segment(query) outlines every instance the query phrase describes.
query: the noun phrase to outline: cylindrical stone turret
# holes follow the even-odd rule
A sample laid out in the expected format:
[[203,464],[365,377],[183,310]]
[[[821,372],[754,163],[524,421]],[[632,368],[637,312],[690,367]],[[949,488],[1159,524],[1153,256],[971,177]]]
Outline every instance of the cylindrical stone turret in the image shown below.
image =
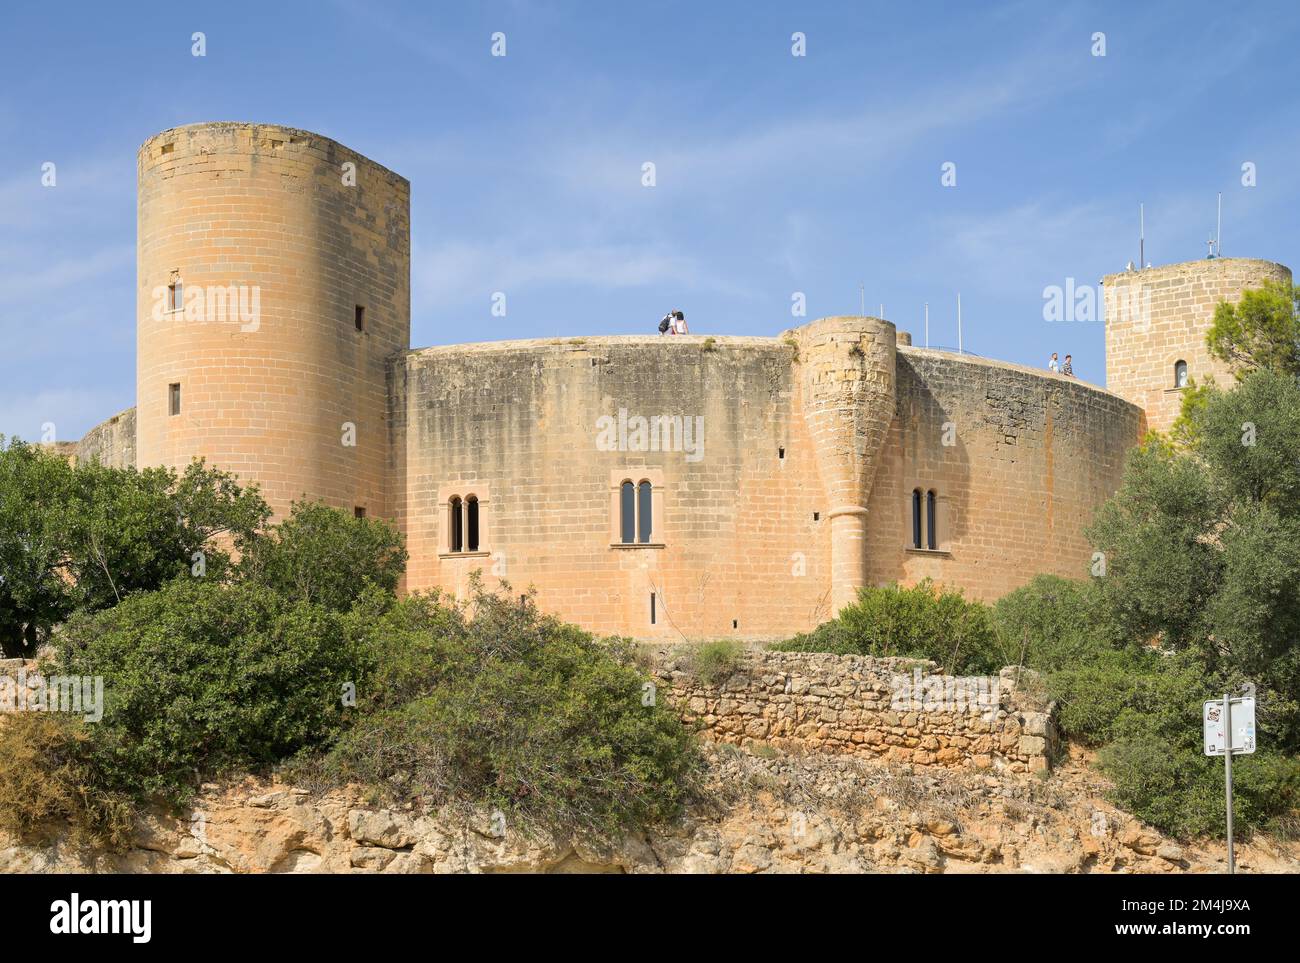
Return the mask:
[[321,135],[274,125],[207,123],[168,130],[145,141],[138,156],[138,464],[184,467],[195,457],[257,483],[278,516],[303,495],[375,515],[388,515],[386,359],[409,347],[409,183],[402,177]]
[[815,446],[818,468],[830,500],[828,515],[831,523],[832,613],[855,601],[858,589],[866,584],[867,563],[866,548],[867,506],[883,443],[895,413],[896,334],[894,325],[878,318],[839,316],[820,319],[782,335],[797,341],[803,413]]

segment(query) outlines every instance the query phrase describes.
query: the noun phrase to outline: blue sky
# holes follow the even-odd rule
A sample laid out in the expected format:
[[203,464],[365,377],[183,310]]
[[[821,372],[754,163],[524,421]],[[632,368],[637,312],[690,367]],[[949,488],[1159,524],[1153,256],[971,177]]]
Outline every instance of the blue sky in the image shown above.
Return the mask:
[[[1204,257],[1219,190],[1224,194],[1223,254],[1298,263],[1300,5],[1235,3],[619,3],[575,2],[104,4],[5,3],[0,26],[0,433],[37,439],[46,421],[67,441],[134,402],[135,150],[150,134],[205,119],[284,123],[329,135],[412,180],[412,345],[520,337],[649,332],[667,308],[684,309],[695,333],[771,335],[806,319],[858,311],[861,282],[867,304],[922,340],[922,304],[930,302],[932,343],[955,344],[955,297],[962,292],[965,347],[982,355],[1041,366],[1051,351],[1073,352],[1080,377],[1104,383],[1102,323],[1043,321],[1044,287],[1091,282],[1137,258],[1137,203],[1146,203],[1147,260],[1158,264]],[[57,163],[57,187],[41,187],[41,164]],[[806,294],[808,318],[791,317],[792,293]],[[505,32],[507,56],[490,57],[492,32]],[[490,315],[494,291],[507,293],[507,317]],[[206,33],[207,57],[191,56],[193,32]],[[791,34],[806,34],[807,56],[791,56]],[[956,163],[957,186],[940,185],[943,163]],[[1256,164],[1257,187],[1241,186],[1244,162]],[[657,186],[641,186],[644,162],[656,164]],[[1093,33],[1105,32],[1106,57],[1092,56]]]

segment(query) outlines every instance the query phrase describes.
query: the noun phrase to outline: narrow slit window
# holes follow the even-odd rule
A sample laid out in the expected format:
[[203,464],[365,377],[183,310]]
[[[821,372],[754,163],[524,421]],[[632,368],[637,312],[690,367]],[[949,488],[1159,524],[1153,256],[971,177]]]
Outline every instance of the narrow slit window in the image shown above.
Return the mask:
[[930,490],[927,494],[926,505],[927,540],[927,548],[934,551],[937,547],[936,530],[936,510],[937,498],[934,490]]
[[463,551],[463,532],[462,505],[460,497],[453,497],[449,503],[449,552],[456,553]]
[[650,594],[650,624],[652,625],[656,624],[657,615],[656,606],[656,593],[652,592]]
[[911,498],[912,522],[912,547],[919,550],[922,546],[922,498],[920,489],[914,489]]
[[168,407],[169,415],[174,416],[179,415],[181,410],[181,387],[180,383],[172,383],[169,385],[168,400]]
[[168,286],[168,299],[167,306],[169,311],[173,312],[182,310],[183,300],[183,283],[178,280]]
[[479,503],[476,496],[471,495],[466,498],[466,532],[467,552],[477,552],[479,545]]
[[365,310],[364,306],[356,305],[354,313],[354,322],[356,331],[361,332],[365,330]]
[[637,517],[638,525],[638,541],[643,544],[651,542],[652,528],[652,485],[648,480],[644,480],[639,483]]
[[636,496],[635,487],[631,481],[624,481],[621,486],[620,497],[620,532],[621,542],[625,544],[631,544],[635,542],[636,529],[635,524],[635,508]]

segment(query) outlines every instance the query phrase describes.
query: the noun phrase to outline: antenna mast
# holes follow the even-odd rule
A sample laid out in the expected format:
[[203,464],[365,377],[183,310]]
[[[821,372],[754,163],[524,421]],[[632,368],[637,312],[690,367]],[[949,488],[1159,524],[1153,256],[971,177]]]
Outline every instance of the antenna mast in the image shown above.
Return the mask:
[[929,349],[929,321],[928,302],[926,302],[924,306],[925,314],[925,347]]
[[961,296],[958,291],[957,298],[957,322],[958,344],[958,349],[959,353],[964,353],[963,349],[962,334]]
[[1218,209],[1216,231],[1216,239],[1215,244],[1216,256],[1221,257],[1221,232],[1222,210],[1222,192],[1218,192]]
[[865,317],[865,295],[864,282],[860,282],[860,314]]
[[1146,264],[1144,254],[1144,239],[1145,235],[1144,226],[1144,204],[1140,203],[1140,254],[1138,267],[1140,271],[1145,268]]

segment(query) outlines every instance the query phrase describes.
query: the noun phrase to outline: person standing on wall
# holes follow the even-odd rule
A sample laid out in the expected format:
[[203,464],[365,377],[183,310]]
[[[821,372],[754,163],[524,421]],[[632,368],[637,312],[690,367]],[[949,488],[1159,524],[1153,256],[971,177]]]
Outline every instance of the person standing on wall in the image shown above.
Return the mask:
[[1048,369],[1054,372],[1059,372],[1058,352],[1053,352],[1049,360]]

